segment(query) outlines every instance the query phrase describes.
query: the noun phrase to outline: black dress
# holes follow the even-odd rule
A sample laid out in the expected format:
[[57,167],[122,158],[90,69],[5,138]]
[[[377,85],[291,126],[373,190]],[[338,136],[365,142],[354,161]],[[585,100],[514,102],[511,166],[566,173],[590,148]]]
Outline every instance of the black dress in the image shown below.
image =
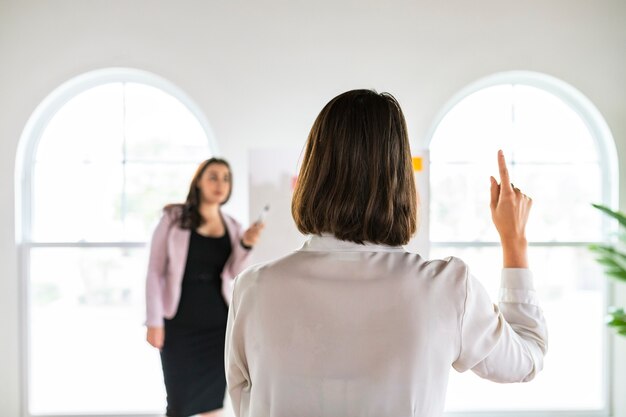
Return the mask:
[[221,272],[232,250],[228,233],[219,238],[205,237],[192,230],[183,281],[181,296],[176,315],[170,320],[164,322],[165,338],[161,353],[161,359],[167,395],[167,408],[166,415],[170,417],[185,417],[222,408],[226,385],[224,366],[224,344],[228,308],[221,293]]

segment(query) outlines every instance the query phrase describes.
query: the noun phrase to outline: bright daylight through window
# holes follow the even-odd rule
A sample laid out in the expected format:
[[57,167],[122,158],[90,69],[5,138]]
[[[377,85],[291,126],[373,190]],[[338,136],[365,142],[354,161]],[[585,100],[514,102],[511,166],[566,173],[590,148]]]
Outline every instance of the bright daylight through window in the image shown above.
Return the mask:
[[71,98],[51,118],[41,133],[39,144],[30,157],[32,170],[27,175],[30,205],[24,242],[24,254],[28,283],[27,315],[29,319],[28,404],[30,414],[79,414],[162,413],[165,398],[158,353],[145,342],[144,316],[145,244],[164,204],[184,200],[188,183],[199,161],[211,156],[206,131],[191,111],[177,98],[156,87],[136,82],[111,82],[89,88]]
[[589,204],[603,201],[603,171],[597,142],[582,117],[560,98],[539,88],[518,84],[504,84],[484,88],[465,97],[445,115],[432,137],[430,152],[431,160],[431,184],[430,219],[431,257],[438,258],[453,255],[464,259],[496,301],[502,262],[496,231],[491,222],[489,207],[489,176],[496,174],[495,157],[498,148],[505,150],[513,182],[534,199],[527,235],[531,246],[529,254],[536,287],[549,325],[550,341],[543,372],[530,384],[499,385],[482,380],[470,372],[463,374],[451,372],[447,411],[486,410],[597,410],[605,406],[603,276],[586,247],[588,243],[601,240],[604,232],[601,217]]

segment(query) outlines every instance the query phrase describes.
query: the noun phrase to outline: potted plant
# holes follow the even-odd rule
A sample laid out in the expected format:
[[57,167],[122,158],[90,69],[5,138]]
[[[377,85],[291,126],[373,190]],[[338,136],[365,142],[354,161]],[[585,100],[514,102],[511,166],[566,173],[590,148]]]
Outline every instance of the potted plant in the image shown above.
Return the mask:
[[[618,281],[626,283],[626,214],[614,211],[603,205],[597,204],[591,204],[597,209],[619,222],[618,240],[616,245],[604,244],[593,244],[589,246],[589,249],[596,254],[596,259],[604,268],[607,276]],[[620,308],[612,306],[609,310],[607,321],[608,326],[613,327],[619,335],[626,336],[626,314],[623,307]]]

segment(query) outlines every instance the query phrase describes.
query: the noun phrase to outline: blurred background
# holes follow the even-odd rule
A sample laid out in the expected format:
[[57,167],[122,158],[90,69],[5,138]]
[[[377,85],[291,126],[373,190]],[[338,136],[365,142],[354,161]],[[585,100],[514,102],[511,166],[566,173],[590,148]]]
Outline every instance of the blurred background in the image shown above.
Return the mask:
[[255,220],[264,204],[271,204],[266,231],[254,254],[257,263],[296,249],[303,239],[290,219],[289,202],[302,148],[312,123],[324,104],[337,94],[357,87],[391,92],[401,103],[408,123],[421,201],[421,231],[406,249],[434,258],[461,256],[496,299],[502,260],[488,207],[490,175],[497,175],[496,150],[505,150],[514,183],[535,199],[528,234],[536,286],[550,326],[550,349],[543,372],[531,384],[497,385],[452,370],[447,405],[449,416],[626,416],[626,344],[604,328],[607,305],[626,303],[625,289],[609,284],[586,246],[613,239],[614,227],[590,203],[626,209],[626,132],[626,6],[622,0],[521,2],[486,0],[467,2],[322,0],[314,3],[280,0],[242,1],[72,1],[0,0],[0,307],[0,416],[162,416],[165,396],[158,354],[145,343],[144,301],[147,243],[164,204],[183,201],[196,164],[214,155],[231,161],[235,191],[225,210],[245,224]]

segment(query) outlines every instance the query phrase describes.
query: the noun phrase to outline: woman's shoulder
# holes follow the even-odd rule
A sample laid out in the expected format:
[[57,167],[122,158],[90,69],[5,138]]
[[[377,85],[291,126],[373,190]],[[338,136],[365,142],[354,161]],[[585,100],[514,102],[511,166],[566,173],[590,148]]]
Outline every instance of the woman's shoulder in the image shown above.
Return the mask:
[[439,268],[443,269],[447,268],[456,269],[467,269],[467,264],[463,260],[457,257],[453,256],[449,256],[439,259],[431,259],[426,261],[426,264]]
[[446,282],[453,285],[459,285],[464,286],[469,274],[469,267],[464,261],[459,258],[452,256],[451,256],[440,259],[432,259],[424,261],[420,269],[420,273],[433,278],[438,278],[438,281],[442,282]]
[[184,205],[175,203],[176,204],[169,204],[163,207],[162,214],[163,217],[171,222],[179,221],[183,213],[183,209]]
[[449,256],[444,258],[438,259],[432,259],[425,261],[425,264],[431,267],[441,271],[466,271],[468,268],[467,264],[461,259],[454,256]]

